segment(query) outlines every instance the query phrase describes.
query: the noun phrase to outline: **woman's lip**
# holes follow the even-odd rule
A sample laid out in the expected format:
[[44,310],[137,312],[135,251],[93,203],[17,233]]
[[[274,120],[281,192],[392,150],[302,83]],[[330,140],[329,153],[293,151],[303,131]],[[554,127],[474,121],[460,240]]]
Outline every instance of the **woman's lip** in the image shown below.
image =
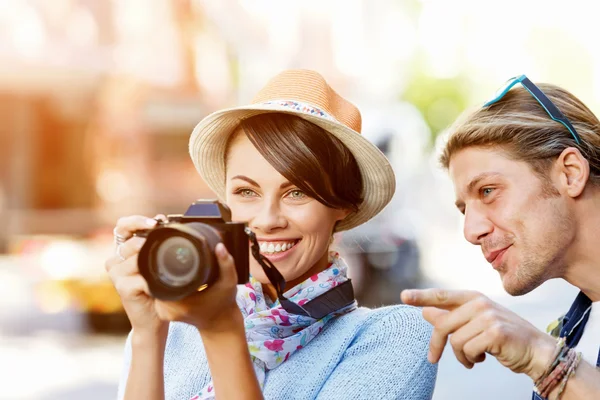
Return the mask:
[[268,238],[263,238],[257,237],[256,240],[260,242],[285,242],[298,241],[301,239],[299,238],[272,238],[266,239]]
[[269,254],[261,252],[261,254],[272,262],[280,261],[286,258],[297,248],[300,241],[293,246],[293,247],[285,251],[271,254]]

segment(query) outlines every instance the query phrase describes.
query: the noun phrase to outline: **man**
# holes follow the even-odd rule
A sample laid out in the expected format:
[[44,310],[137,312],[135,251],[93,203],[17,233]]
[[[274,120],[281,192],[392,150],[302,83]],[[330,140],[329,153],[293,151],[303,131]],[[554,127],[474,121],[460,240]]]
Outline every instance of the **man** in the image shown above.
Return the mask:
[[567,314],[561,318],[552,333],[559,339],[540,331],[517,315],[475,292],[432,289],[404,291],[401,296],[404,303],[425,307],[422,314],[434,327],[428,359],[433,363],[439,360],[448,338],[458,360],[468,368],[484,360],[487,352],[514,372],[527,374],[535,382],[533,399],[600,399],[600,354],[600,122],[582,102],[566,91],[553,85],[535,85],[524,76],[512,79],[496,97],[455,124],[441,157],[442,164],[449,172],[455,188],[457,209],[465,215],[464,234],[468,241],[480,247],[486,259],[499,273],[506,291],[515,296],[526,294],[549,279],[562,278],[581,290]]

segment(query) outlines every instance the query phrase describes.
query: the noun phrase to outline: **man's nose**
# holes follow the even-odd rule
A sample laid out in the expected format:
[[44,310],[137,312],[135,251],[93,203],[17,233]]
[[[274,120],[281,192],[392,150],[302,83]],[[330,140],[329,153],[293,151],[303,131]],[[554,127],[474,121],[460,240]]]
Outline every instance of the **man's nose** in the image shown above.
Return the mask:
[[469,242],[475,245],[481,245],[482,240],[493,231],[493,224],[485,214],[474,208],[470,208],[465,211],[464,236]]

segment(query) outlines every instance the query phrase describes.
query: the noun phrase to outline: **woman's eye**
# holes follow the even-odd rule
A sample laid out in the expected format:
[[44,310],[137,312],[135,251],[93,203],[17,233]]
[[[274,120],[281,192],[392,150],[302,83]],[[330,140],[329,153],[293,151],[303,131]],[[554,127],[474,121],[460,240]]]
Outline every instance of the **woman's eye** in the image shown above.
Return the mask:
[[293,190],[288,193],[288,196],[295,200],[298,200],[303,199],[307,196],[300,190]]
[[243,197],[253,197],[255,196],[255,192],[253,190],[249,189],[240,189],[235,192],[235,193],[240,195]]

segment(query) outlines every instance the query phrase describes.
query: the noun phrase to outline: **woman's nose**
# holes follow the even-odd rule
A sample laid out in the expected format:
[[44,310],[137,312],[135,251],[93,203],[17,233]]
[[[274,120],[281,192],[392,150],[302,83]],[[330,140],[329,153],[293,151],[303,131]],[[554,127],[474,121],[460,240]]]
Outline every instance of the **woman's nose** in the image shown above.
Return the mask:
[[264,202],[264,203],[257,214],[250,222],[250,226],[255,230],[259,230],[265,233],[268,233],[278,229],[284,229],[287,225],[287,221],[279,205],[269,202]]

